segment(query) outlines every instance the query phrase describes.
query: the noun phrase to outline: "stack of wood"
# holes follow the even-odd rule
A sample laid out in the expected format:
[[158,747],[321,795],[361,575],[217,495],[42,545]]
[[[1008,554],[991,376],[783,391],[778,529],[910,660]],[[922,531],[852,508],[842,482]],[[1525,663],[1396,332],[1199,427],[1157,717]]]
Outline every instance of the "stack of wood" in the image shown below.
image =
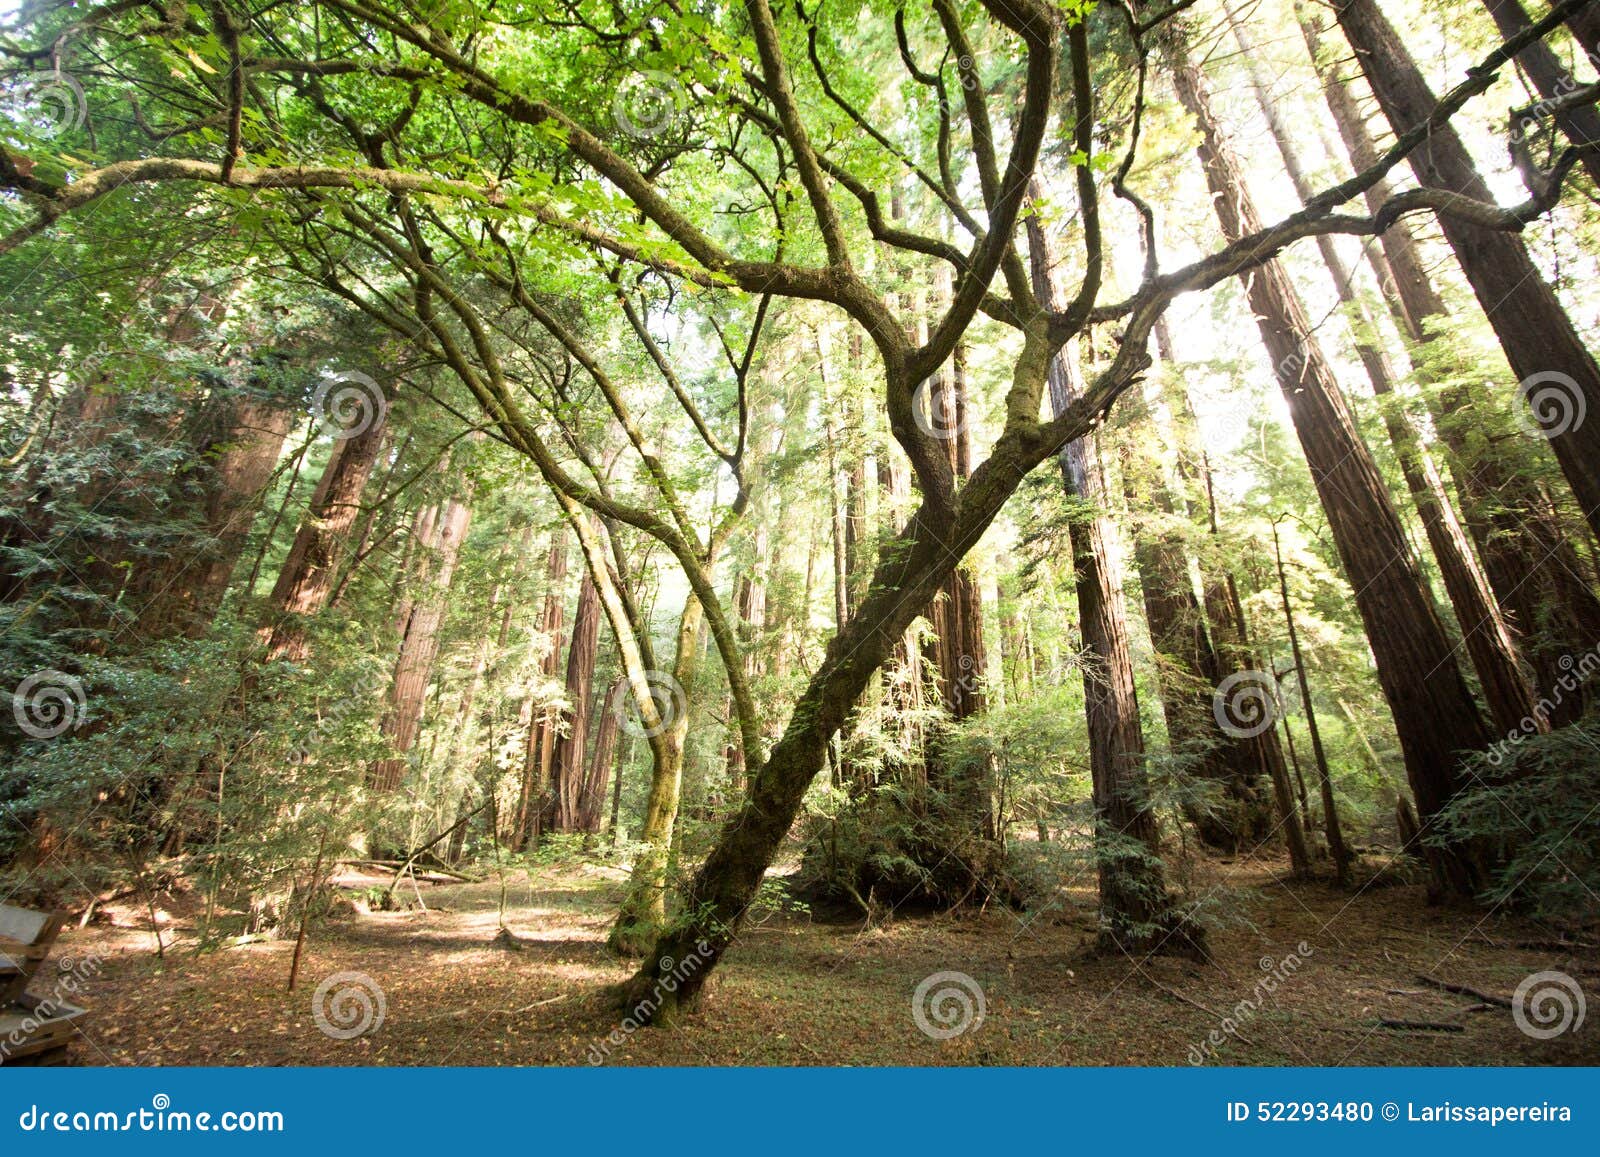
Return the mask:
[[46,913],[0,904],[0,1064],[65,1065],[69,1044],[89,1015],[82,1009],[65,1003],[55,996],[42,997],[25,992],[31,980],[46,961],[65,918],[65,913]]

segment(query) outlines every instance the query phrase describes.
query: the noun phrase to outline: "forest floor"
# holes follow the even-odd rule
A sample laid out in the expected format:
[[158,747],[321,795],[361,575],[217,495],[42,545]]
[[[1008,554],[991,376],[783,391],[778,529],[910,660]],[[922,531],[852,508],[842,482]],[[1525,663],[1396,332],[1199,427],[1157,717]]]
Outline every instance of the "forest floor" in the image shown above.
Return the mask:
[[[1600,1009],[1579,1029],[1540,1041],[1519,1030],[1509,1009],[1432,988],[1419,974],[1507,999],[1529,973],[1556,970],[1600,995],[1600,953],[1554,943],[1550,932],[1501,914],[1426,907],[1420,886],[1373,882],[1356,891],[1283,882],[1281,864],[1214,860],[1201,864],[1202,884],[1236,919],[1210,933],[1214,964],[1093,955],[1093,891],[1063,893],[1056,907],[1036,915],[1001,910],[896,918],[875,925],[816,923],[804,914],[773,913],[743,930],[700,1010],[670,1028],[624,1033],[606,990],[632,970],[604,947],[608,923],[622,892],[623,872],[597,863],[547,869],[506,881],[504,920],[515,939],[499,938],[501,883],[422,886],[425,909],[354,914],[316,926],[307,940],[296,993],[285,992],[293,942],[256,942],[197,954],[177,906],[160,959],[140,908],[62,935],[56,958],[87,973],[78,998],[95,1015],[73,1058],[76,1064],[367,1065],[631,1064],[646,1065],[1212,1064],[1600,1064]],[[312,1000],[321,980],[339,972],[361,972],[383,992],[382,1022],[355,1039],[333,1039],[317,1025]],[[922,980],[938,972],[962,972],[981,988],[985,1014],[950,1039],[931,1039],[912,1018],[913,994]],[[1458,1025],[1461,1031],[1392,1031],[1380,1019]]]

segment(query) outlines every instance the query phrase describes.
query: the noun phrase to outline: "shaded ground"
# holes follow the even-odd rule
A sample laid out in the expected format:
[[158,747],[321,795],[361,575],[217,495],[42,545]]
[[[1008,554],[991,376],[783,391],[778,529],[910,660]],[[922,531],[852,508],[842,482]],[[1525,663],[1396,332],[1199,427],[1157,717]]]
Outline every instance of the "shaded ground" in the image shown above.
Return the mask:
[[[284,992],[293,944],[255,943],[197,955],[183,936],[158,960],[147,929],[93,926],[63,934],[57,957],[78,961],[102,958],[80,997],[96,1016],[73,1055],[77,1064],[372,1065],[629,1064],[1094,1064],[1186,1064],[1217,1030],[1208,1064],[1600,1064],[1600,1008],[1578,1029],[1539,1041],[1519,1030],[1510,1011],[1419,983],[1418,973],[1508,999],[1529,973],[1560,970],[1593,996],[1600,993],[1600,953],[1553,944],[1550,932],[1498,914],[1426,908],[1417,886],[1371,886],[1353,895],[1320,885],[1285,885],[1270,863],[1211,863],[1207,882],[1238,919],[1211,934],[1216,967],[1160,958],[1144,963],[1090,956],[1093,894],[1067,894],[1055,910],[1035,915],[999,911],[895,920],[877,928],[815,923],[803,915],[775,913],[744,931],[701,1012],[670,1029],[641,1030],[608,1047],[604,1041],[619,1025],[603,989],[631,972],[603,944],[623,876],[614,869],[589,864],[506,881],[506,921],[520,947],[497,945],[499,882],[422,888],[427,910],[352,915],[312,930],[294,995]],[[331,1039],[315,1023],[312,998],[320,980],[339,972],[364,972],[383,990],[382,1026],[353,1040]],[[924,978],[943,971],[963,972],[981,987],[986,1015],[949,1040],[930,1039],[912,1018],[913,993]],[[1461,1032],[1389,1031],[1379,1018],[1461,1025]],[[935,1028],[961,1008],[952,999],[924,1018]],[[1220,1031],[1229,1013],[1237,1019],[1235,1035]],[[341,1010],[354,1021],[362,1010],[352,1001]]]

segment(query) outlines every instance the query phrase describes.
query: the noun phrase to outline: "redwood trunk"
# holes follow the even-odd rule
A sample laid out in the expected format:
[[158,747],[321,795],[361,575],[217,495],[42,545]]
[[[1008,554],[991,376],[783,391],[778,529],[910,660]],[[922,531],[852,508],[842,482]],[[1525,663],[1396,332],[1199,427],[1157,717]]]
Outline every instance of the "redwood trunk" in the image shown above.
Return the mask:
[[[1222,735],[1213,718],[1212,694],[1225,676],[1190,575],[1190,557],[1180,537],[1165,527],[1140,527],[1135,530],[1134,555],[1152,644],[1158,655],[1162,708],[1173,753],[1196,760],[1194,775],[1215,788],[1216,799],[1186,803],[1183,811],[1205,844],[1226,851],[1239,852],[1264,833],[1257,789],[1260,768],[1248,743]],[[1175,516],[1177,505],[1156,462],[1143,468],[1130,450],[1123,459],[1124,491],[1130,506],[1147,499],[1162,520]]]
[[566,673],[566,704],[561,713],[562,730],[555,745],[551,765],[546,813],[549,830],[565,833],[583,830],[581,815],[587,769],[584,759],[592,706],[594,671],[598,650],[600,609],[597,589],[586,568],[581,585],[571,631]]
[[[1384,424],[1461,628],[1464,644],[1498,730],[1511,730],[1533,714],[1534,699],[1508,628],[1479,568],[1433,462],[1405,418],[1392,404],[1381,404]],[[1373,323],[1353,289],[1353,278],[1330,235],[1319,235],[1316,241],[1340,302],[1352,314],[1356,351],[1375,394],[1386,401],[1394,395],[1394,374],[1386,356],[1373,337]],[[1248,28],[1236,19],[1230,7],[1228,17],[1243,54],[1254,94],[1300,201],[1310,201],[1316,193],[1256,62],[1257,50]]]
[[[530,727],[525,748],[521,790],[511,838],[512,847],[519,852],[537,839],[546,804],[546,798],[558,735],[559,710],[530,698]],[[539,665],[539,672],[546,686],[554,682],[559,672],[563,645],[565,584],[567,573],[566,530],[560,527],[552,533],[546,573],[546,590],[539,631],[547,646]]]
[[205,537],[198,560],[191,555],[175,561],[178,565],[153,571],[161,577],[161,589],[151,591],[152,601],[141,614],[141,625],[156,638],[176,630],[193,636],[203,632],[215,616],[225,594],[295,418],[292,412],[281,405],[237,395],[221,400],[210,438],[197,448],[197,459],[210,464],[205,482],[201,519]]
[[[1096,824],[1095,836],[1102,936],[1107,944],[1128,952],[1157,950],[1170,938],[1172,914],[1161,861],[1159,833],[1146,782],[1144,746],[1127,631],[1122,579],[1115,549],[1115,531],[1106,512],[1098,449],[1092,434],[1066,444],[1058,456],[1065,492],[1085,509],[1072,511],[1069,528],[1083,646],[1083,677]],[[1057,281],[1052,249],[1037,215],[1029,215],[1027,225],[1034,292],[1040,301],[1057,310],[1065,307],[1067,295]],[[1047,378],[1052,411],[1060,415],[1084,391],[1071,344],[1052,359]]]
[[[1432,370],[1443,352],[1435,344],[1420,368],[1425,376],[1444,378],[1428,394],[1434,426],[1445,448],[1469,532],[1478,550],[1486,579],[1534,671],[1536,686],[1548,692],[1566,672],[1559,664],[1575,640],[1600,640],[1600,602],[1580,576],[1580,566],[1567,536],[1530,479],[1522,445],[1480,447],[1472,416],[1477,408],[1471,392],[1459,381],[1475,368],[1464,365]],[[1433,343],[1450,317],[1410,232],[1399,223],[1381,237],[1383,262],[1377,269],[1395,317],[1414,343]],[[1379,154],[1348,86],[1325,60],[1319,33],[1303,6],[1296,6],[1308,49],[1319,65],[1324,96],[1355,169],[1371,168]],[[1385,183],[1367,192],[1368,209],[1373,211],[1393,193]],[[1565,723],[1581,705],[1569,697],[1566,711],[1557,711],[1552,722]],[[1545,721],[1530,715],[1542,729]]]
[[390,693],[390,704],[379,728],[396,754],[375,762],[370,774],[370,784],[378,793],[398,790],[406,765],[406,755],[414,745],[420,728],[423,705],[439,643],[438,633],[447,602],[447,594],[471,516],[467,505],[453,499],[446,501],[434,518],[425,520],[419,512],[419,525],[429,525],[430,531],[419,552],[416,594],[411,598],[408,616],[403,630]]
[[[1539,97],[1546,101],[1553,101],[1574,91],[1580,85],[1544,40],[1540,38],[1517,53],[1516,61],[1525,71]],[[1584,105],[1556,112],[1553,119],[1573,145],[1600,145],[1600,112],[1592,105]],[[1508,40],[1526,30],[1532,23],[1519,0],[1483,0],[1502,37]],[[1582,155],[1579,160],[1593,179],[1600,184],[1600,155],[1590,152]]]
[[[1522,397],[1513,403],[1526,409],[1548,439],[1591,528],[1600,536],[1600,420],[1600,369],[1517,234],[1477,226],[1448,214],[1439,215],[1440,226],[1499,339],[1520,386],[1532,399],[1549,390],[1553,406],[1534,410]],[[1425,120],[1437,101],[1391,25],[1372,0],[1340,0],[1334,6],[1339,21],[1391,126],[1400,134]],[[1434,127],[1426,144],[1410,153],[1410,165],[1422,185],[1438,187],[1490,204],[1495,200],[1454,128],[1446,124]]]
[[[1400,521],[1312,330],[1301,302],[1281,262],[1273,259],[1244,278],[1247,296],[1286,401],[1364,623],[1425,827],[1464,786],[1458,755],[1487,745],[1487,732],[1454,655]],[[1199,123],[1204,139],[1199,151],[1222,230],[1231,241],[1261,228],[1239,165],[1211,113],[1203,79],[1175,42],[1166,42],[1179,98]],[[1466,847],[1454,846],[1440,851],[1436,883],[1441,890],[1472,896],[1484,881],[1482,866]]]
[[[617,676],[598,706],[598,725],[580,800],[579,827],[584,832],[597,833],[601,830],[605,815],[607,792],[612,781],[620,723],[618,708],[627,689],[626,674]],[[612,827],[616,827],[619,798],[613,797]],[[620,786],[620,772],[616,779]]]
[[336,441],[270,596],[274,618],[268,644],[269,658],[302,661],[306,658],[308,620],[326,605],[351,531],[359,512],[361,498],[386,437],[383,409],[369,428],[351,438]]

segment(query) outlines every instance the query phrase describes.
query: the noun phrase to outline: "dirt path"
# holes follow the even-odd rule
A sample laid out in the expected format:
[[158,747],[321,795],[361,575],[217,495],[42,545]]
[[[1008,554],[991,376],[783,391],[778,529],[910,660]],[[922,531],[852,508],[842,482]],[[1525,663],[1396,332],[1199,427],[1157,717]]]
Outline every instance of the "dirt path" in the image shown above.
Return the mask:
[[[425,888],[426,911],[376,913],[329,922],[311,935],[295,995],[285,993],[292,943],[257,943],[197,955],[184,939],[157,960],[148,930],[96,927],[64,935],[58,955],[83,968],[98,959],[81,995],[96,1017],[74,1057],[80,1064],[373,1065],[624,1064],[1184,1064],[1196,1058],[1223,1064],[1600,1064],[1600,1008],[1579,1029],[1540,1041],[1519,1030],[1509,1010],[1431,988],[1416,979],[1421,973],[1507,999],[1531,972],[1561,971],[1593,996],[1600,995],[1600,956],[1533,944],[1551,934],[1497,915],[1425,908],[1415,887],[1372,887],[1353,897],[1322,886],[1286,886],[1263,864],[1212,867],[1234,922],[1211,935],[1217,968],[1161,958],[1142,964],[1089,956],[1092,895],[1070,894],[1055,910],[1032,916],[999,912],[898,920],[875,929],[814,923],[802,916],[775,914],[745,930],[702,1012],[671,1029],[623,1033],[603,989],[631,972],[603,944],[620,890],[620,872],[592,864],[508,883],[506,921],[521,947],[498,945],[498,883]],[[312,1007],[319,981],[339,972],[363,973],[382,991],[382,1026],[354,1039],[333,1039],[318,1026]],[[965,975],[934,983],[922,1019],[937,1032],[961,1023],[960,986],[974,1010],[980,989],[985,1015],[948,1039],[932,1039],[913,1018],[913,994],[924,979],[942,971]],[[1460,1024],[1461,1032],[1395,1032],[1376,1027],[1379,1019]],[[333,1027],[361,1021],[361,1002],[349,996],[327,1008]]]

